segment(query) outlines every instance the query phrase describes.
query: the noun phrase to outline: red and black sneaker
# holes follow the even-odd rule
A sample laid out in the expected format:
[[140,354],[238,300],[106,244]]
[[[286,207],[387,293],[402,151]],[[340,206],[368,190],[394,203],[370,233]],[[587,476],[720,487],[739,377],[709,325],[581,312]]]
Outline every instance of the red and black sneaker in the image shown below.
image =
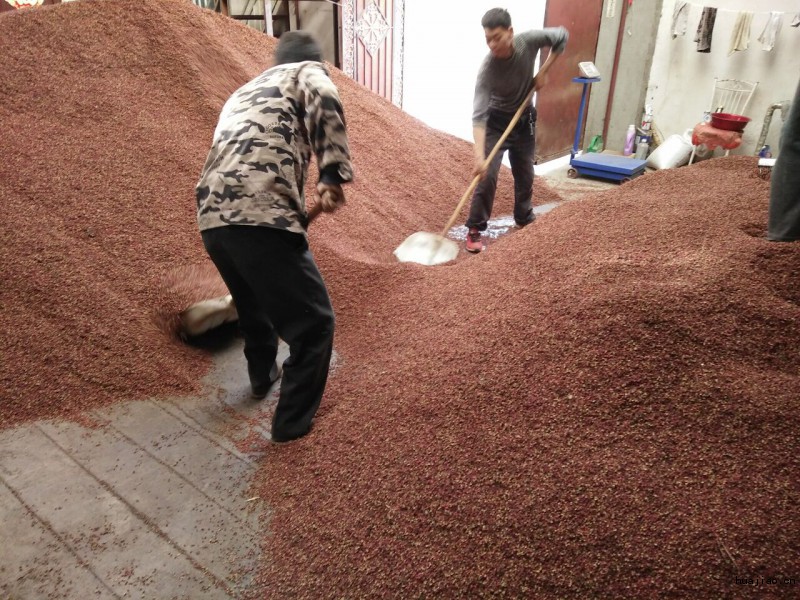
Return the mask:
[[469,229],[466,240],[466,251],[473,253],[478,253],[482,251],[483,245],[481,236],[481,232],[477,228],[473,227]]

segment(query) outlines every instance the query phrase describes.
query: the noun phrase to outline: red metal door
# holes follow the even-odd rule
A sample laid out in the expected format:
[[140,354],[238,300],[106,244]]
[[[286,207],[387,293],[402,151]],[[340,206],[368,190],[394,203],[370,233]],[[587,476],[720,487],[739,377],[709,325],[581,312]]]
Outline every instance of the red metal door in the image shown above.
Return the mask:
[[342,16],[342,31],[343,71],[354,79],[375,93],[398,105],[402,105],[402,65],[404,10],[405,0],[343,0],[341,4]]
[[[537,113],[537,128],[536,151],[538,163],[568,154],[572,147],[577,126],[582,86],[572,82],[572,78],[579,76],[578,63],[586,61],[594,62],[602,14],[603,0],[583,0],[579,3],[572,0],[548,0],[545,15],[545,27],[565,26],[570,35],[565,52],[553,65],[548,74],[548,83],[537,95],[536,103]],[[540,64],[544,62],[547,54],[543,53],[540,59]]]

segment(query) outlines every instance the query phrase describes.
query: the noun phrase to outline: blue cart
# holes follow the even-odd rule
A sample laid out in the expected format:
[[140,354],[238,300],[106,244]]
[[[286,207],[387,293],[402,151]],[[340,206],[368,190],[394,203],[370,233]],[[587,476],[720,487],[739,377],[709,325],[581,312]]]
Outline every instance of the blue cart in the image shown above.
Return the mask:
[[599,178],[621,182],[625,182],[644,173],[645,171],[646,160],[599,153],[584,153],[578,154],[581,133],[589,86],[593,83],[601,81],[600,77],[592,78],[576,77],[571,81],[583,84],[583,88],[578,119],[570,161],[569,177],[575,178],[581,175]]

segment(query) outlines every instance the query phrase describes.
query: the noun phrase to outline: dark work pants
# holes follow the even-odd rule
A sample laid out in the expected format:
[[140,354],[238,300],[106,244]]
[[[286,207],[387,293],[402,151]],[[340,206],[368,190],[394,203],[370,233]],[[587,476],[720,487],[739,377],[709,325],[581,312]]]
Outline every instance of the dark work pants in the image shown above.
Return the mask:
[[[514,207],[514,218],[516,223],[523,226],[534,220],[533,210],[531,205],[534,174],[533,165],[535,146],[535,113],[526,110],[490,164],[485,177],[478,185],[473,194],[469,216],[466,224],[467,228],[475,227],[481,231],[487,230],[487,222],[490,218],[495,197],[498,176],[504,152],[508,150],[514,183],[515,202]],[[485,153],[487,157],[504,132],[514,115],[491,110],[486,127]]]
[[768,239],[774,241],[793,241],[800,240],[800,83],[798,83],[793,101],[781,133],[779,151],[771,174],[770,187],[770,198],[768,220]]
[[230,291],[237,309],[240,327],[245,343],[245,353],[252,387],[263,387],[268,384],[270,370],[276,358],[279,335],[290,347],[290,356],[285,362],[278,403],[272,423],[272,438],[278,441],[298,438],[309,431],[312,420],[320,404],[327,380],[334,338],[334,314],[327,290],[309,249],[306,236],[275,228],[259,226],[225,226],[201,232],[204,245]]

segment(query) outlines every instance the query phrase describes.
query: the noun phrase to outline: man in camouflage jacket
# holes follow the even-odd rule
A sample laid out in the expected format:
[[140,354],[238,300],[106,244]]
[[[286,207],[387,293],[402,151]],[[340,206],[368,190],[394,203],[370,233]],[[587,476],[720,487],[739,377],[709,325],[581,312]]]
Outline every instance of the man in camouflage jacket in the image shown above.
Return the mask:
[[[253,397],[264,398],[283,371],[279,400],[272,423],[272,441],[290,441],[308,433],[326,385],[334,335],[334,314],[325,284],[309,250],[305,231],[308,224],[304,187],[312,152],[316,155],[320,176],[316,191],[323,211],[332,212],[345,202],[341,185],[353,179],[344,115],[338,93],[322,60],[318,44],[306,32],[284,32],[275,51],[275,65],[236,91],[224,105],[214,134],[212,146],[196,188],[198,222],[205,248],[225,281],[238,311]],[[289,345],[290,355],[281,368],[276,362],[279,335]]]

